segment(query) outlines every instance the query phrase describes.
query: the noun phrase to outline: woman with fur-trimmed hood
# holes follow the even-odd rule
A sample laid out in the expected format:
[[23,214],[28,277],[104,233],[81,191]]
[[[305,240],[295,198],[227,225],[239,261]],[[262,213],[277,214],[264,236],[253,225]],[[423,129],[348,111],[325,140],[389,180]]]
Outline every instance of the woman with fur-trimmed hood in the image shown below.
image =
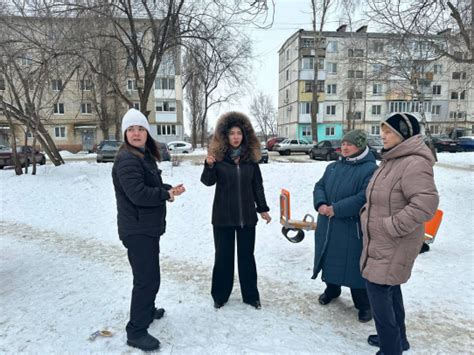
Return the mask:
[[248,117],[238,112],[228,112],[220,117],[208,150],[208,155],[205,161],[201,182],[208,186],[216,185],[212,216],[215,250],[215,261],[213,270],[211,294],[213,298],[215,308],[220,308],[227,302],[232,290],[234,274],[234,259],[235,239],[237,239],[238,268],[243,302],[253,306],[257,309],[261,308],[260,300],[257,285],[257,273],[254,255],[255,237],[255,227],[258,220],[257,211],[268,224],[271,220],[265,197],[261,173],[258,163],[260,159],[260,144]]

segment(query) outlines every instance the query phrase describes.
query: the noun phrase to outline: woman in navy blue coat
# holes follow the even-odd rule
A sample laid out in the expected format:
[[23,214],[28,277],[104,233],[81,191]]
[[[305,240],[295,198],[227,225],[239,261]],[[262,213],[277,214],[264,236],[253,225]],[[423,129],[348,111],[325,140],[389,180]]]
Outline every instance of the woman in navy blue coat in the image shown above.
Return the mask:
[[319,304],[326,305],[341,294],[341,286],[349,287],[355,307],[359,311],[358,315],[359,321],[366,322],[372,319],[369,302],[365,288],[365,282],[361,275],[359,264],[363,241],[360,225],[359,211],[366,201],[365,191],[369,181],[377,167],[374,156],[369,150],[366,143],[367,139],[365,132],[358,130],[349,132],[343,137],[341,151],[342,157],[337,161],[328,165],[323,176],[315,185],[313,194],[314,206],[318,212],[317,229],[315,233],[315,255],[313,279],[322,271],[322,279],[326,284],[326,290],[319,297]]

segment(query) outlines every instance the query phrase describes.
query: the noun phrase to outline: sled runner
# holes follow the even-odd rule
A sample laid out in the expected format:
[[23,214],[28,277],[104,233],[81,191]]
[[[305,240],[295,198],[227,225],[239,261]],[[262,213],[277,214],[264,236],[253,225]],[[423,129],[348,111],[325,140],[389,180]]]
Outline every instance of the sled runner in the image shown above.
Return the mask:
[[427,244],[433,243],[437,233],[442,220],[443,215],[443,211],[438,209],[435,214],[433,218],[425,223],[425,232],[424,239],[425,243],[429,243]]
[[[281,188],[280,199],[280,221],[283,226],[282,231],[283,234],[290,242],[295,243],[301,242],[304,238],[304,230],[316,230],[316,224],[312,215],[308,214],[304,216],[303,220],[297,220],[291,219],[290,204],[290,191]],[[296,235],[292,236],[288,234],[291,232],[296,232]]]

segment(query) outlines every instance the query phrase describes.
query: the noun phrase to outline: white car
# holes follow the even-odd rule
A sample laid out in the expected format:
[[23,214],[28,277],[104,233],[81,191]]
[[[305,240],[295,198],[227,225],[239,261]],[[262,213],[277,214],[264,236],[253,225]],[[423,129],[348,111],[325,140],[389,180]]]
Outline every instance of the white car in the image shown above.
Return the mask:
[[193,148],[191,144],[183,141],[172,141],[167,144],[168,146],[169,151],[172,153],[189,153],[193,151]]

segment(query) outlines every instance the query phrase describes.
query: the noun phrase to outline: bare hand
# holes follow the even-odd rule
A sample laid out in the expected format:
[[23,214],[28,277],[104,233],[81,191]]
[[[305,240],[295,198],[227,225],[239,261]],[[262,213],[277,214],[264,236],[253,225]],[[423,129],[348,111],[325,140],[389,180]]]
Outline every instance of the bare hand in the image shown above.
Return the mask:
[[268,225],[269,222],[270,224],[271,218],[271,217],[268,212],[264,212],[260,213],[260,214],[263,220],[264,219]]
[[210,166],[214,165],[216,161],[215,157],[212,155],[208,155],[206,158],[206,163]]
[[173,189],[169,189],[171,190],[168,190],[169,196],[170,196],[168,200],[170,202],[174,202],[175,198],[174,197]]
[[321,204],[323,205],[320,205],[318,209],[318,213],[322,215],[327,215],[327,210],[328,206],[325,204]]
[[179,184],[171,189],[174,196],[179,196],[186,191],[186,190],[183,184]]
[[329,206],[328,205],[327,210],[326,216],[330,217],[330,218],[334,216],[335,214],[333,207],[334,206]]

